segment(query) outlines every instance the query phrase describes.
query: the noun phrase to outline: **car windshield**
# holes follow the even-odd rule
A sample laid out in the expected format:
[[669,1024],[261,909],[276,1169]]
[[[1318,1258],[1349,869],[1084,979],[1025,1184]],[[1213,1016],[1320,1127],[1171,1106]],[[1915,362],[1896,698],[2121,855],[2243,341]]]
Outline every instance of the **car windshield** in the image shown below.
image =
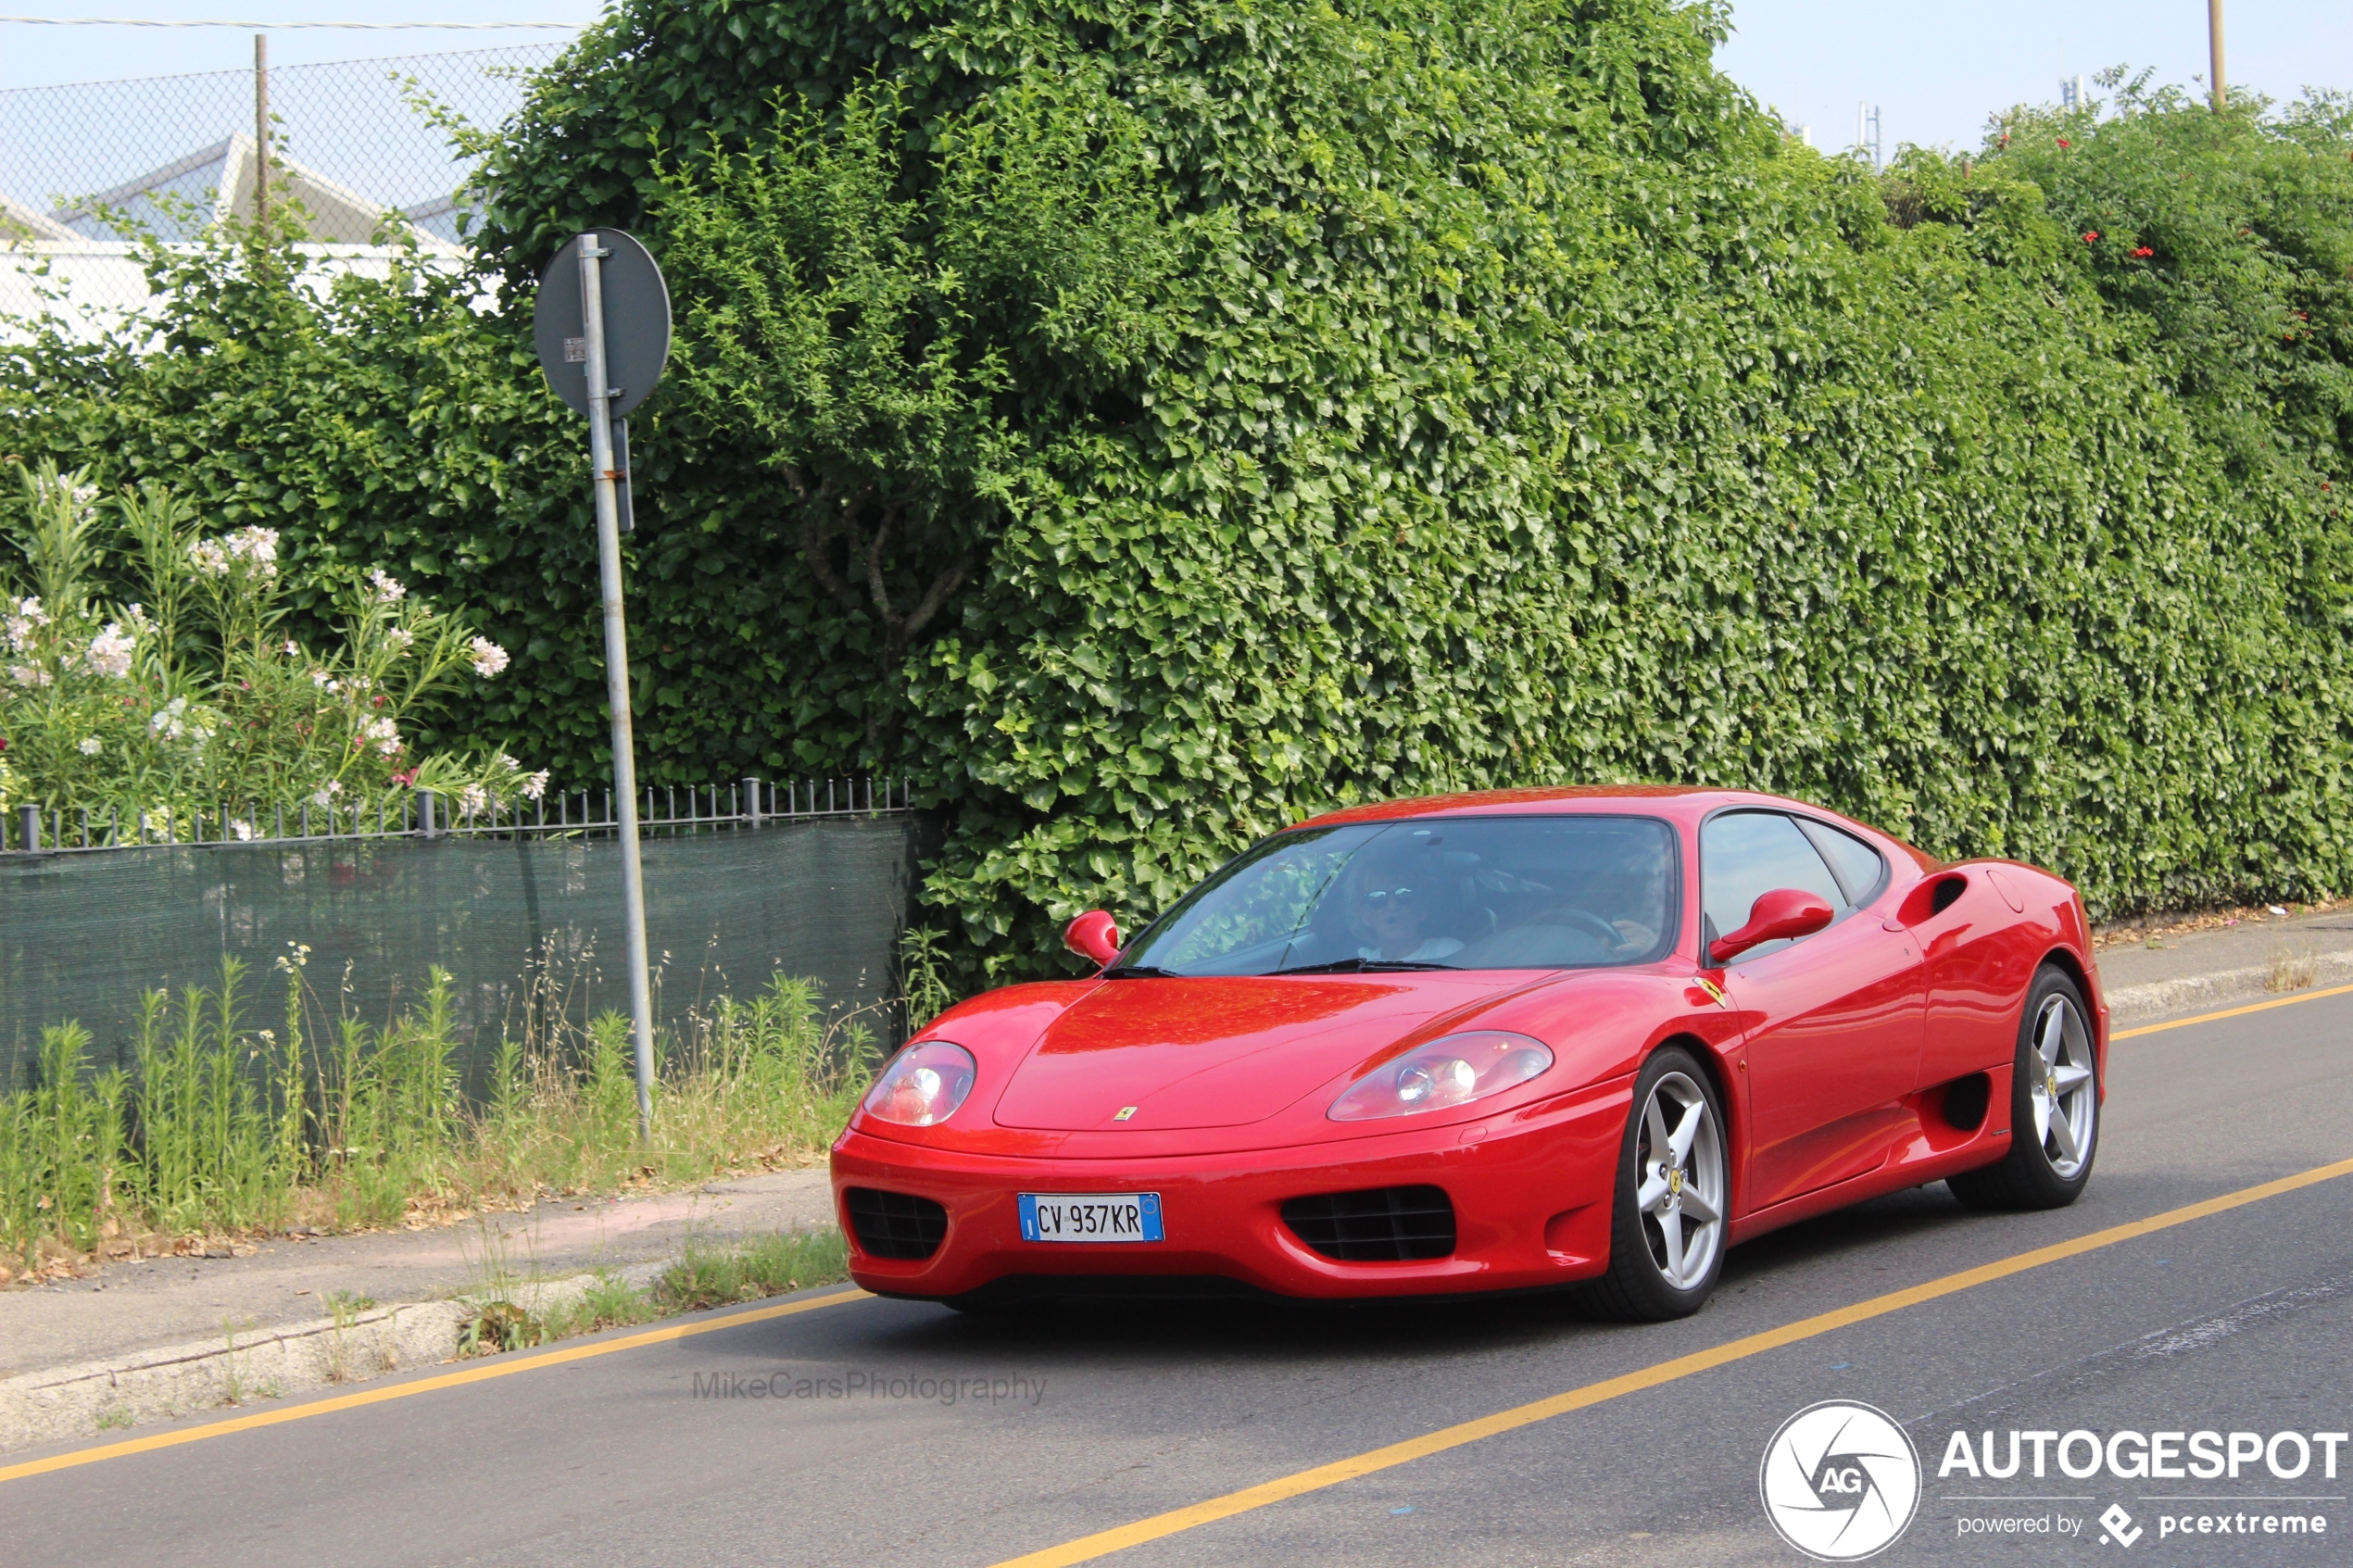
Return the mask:
[[1247,975],[1397,969],[1497,969],[1584,967],[1643,962],[1663,957],[1672,947],[1679,866],[1671,829],[1654,819],[1596,815],[1432,818],[1294,830],[1263,840],[1188,895],[1127,947],[1111,974]]

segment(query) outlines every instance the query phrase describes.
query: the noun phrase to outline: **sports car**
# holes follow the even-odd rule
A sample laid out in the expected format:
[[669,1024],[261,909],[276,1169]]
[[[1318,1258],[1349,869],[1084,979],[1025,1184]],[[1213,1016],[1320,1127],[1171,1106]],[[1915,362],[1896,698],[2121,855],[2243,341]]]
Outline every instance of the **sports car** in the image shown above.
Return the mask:
[[832,1149],[832,1178],[855,1282],[870,1291],[983,1311],[1038,1298],[1237,1293],[1328,1298],[1568,1289],[1608,1316],[1659,1320],[1696,1311],[1717,1283],[1727,1248],[1779,1226],[1938,1179],[1971,1208],[2056,1208],[2082,1191],[2096,1153],[2108,1027],[2083,904],[2067,882],[2032,866],[1985,859],[1948,864],[1836,812],[1756,793],[1683,788],[1568,788],[1471,794],[1358,807],[1304,822],[1247,848],[1125,944],[1101,910],[1072,921],[1066,940],[1095,973],[988,991],[933,1020],[888,1060]]

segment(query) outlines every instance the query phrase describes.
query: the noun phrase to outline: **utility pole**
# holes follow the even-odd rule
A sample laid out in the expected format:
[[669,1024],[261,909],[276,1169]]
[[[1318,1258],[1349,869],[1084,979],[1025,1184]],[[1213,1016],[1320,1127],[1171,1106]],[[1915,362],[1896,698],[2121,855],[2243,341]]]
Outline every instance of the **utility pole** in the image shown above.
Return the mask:
[[1858,101],[1857,124],[1857,144],[1869,157],[1875,173],[1882,167],[1883,159],[1881,108]]
[[271,34],[254,32],[254,228],[268,228],[271,221]]
[[2210,56],[2210,73],[2213,110],[2219,113],[2224,110],[2227,101],[2224,45],[2223,0],[2208,0]]

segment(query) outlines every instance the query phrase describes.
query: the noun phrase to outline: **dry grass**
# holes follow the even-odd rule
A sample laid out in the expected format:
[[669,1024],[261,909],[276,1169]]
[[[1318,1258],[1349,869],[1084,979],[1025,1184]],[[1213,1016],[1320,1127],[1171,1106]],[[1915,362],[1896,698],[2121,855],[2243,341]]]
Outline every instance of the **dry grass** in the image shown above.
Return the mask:
[[2317,964],[2316,956],[2309,948],[2294,952],[2284,950],[2275,952],[2270,959],[2265,980],[2266,989],[2272,992],[2288,992],[2310,987],[2315,982]]

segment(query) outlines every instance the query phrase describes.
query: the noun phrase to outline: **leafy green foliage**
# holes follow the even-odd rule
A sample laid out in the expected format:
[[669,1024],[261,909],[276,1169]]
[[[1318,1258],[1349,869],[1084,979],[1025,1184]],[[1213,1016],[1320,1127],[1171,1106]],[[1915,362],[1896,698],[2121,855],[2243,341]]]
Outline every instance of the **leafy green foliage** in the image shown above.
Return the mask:
[[[1099,903],[1133,925],[1249,838],[1337,801],[1520,783],[1650,780],[1765,787],[1827,801],[1944,853],[2015,854],[2076,877],[2096,910],[2349,884],[2344,268],[2347,125],[2333,101],[2209,121],[2156,94],[2045,148],[2021,117],[1973,166],[1915,155],[1887,182],[1796,145],[1708,65],[1722,10],[1655,0],[1202,0],[1109,9],[1063,0],[629,0],[550,72],[493,157],[485,213],[512,302],[564,236],[590,221],[636,228],[673,270],[679,371],[648,406],[632,588],[652,768],[881,766],[936,782],[951,827],[926,884],[974,971],[1005,977],[1054,967],[1060,921]],[[517,320],[465,311],[465,284],[347,285],[308,330],[321,345],[359,323],[416,321],[315,367],[428,483],[382,494],[419,580],[517,648],[523,705],[466,719],[558,767],[595,755],[594,650],[574,432],[533,381]],[[136,392],[120,443],[212,408],[203,376],[106,359],[107,383]],[[310,397],[291,377],[230,371],[210,368],[253,431],[310,431],[258,396]],[[321,475],[307,505],[361,474],[291,436],[271,449]],[[407,424],[403,386],[437,411]]]

